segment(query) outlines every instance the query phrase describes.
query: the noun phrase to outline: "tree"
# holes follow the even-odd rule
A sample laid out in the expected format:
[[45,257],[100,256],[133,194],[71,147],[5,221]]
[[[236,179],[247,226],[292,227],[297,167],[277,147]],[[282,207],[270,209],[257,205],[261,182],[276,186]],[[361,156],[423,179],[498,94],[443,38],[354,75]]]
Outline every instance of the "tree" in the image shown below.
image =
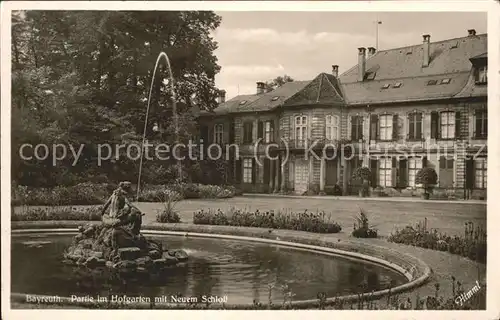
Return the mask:
[[272,80],[265,83],[265,87],[267,92],[269,92],[276,89],[277,88],[288,82],[292,82],[295,80],[294,79],[287,75],[283,75],[285,76],[279,76]]
[[[150,143],[172,141],[172,127],[173,112],[166,67],[162,64],[152,80],[153,68],[159,53],[163,51],[169,55],[174,79],[178,115],[181,123],[180,139],[185,141],[195,125],[191,110],[194,105],[209,110],[217,106],[214,78],[220,69],[214,54],[217,44],[209,34],[220,25],[221,18],[213,12],[205,11],[171,12],[93,11],[31,11],[14,13],[12,33],[12,146],[17,149],[24,143],[60,143],[85,145],[80,162],[74,166],[69,161],[63,162],[55,168],[48,162],[26,161],[21,159],[18,152],[12,151],[12,177],[21,184],[47,186],[72,183],[103,175],[111,179],[121,179],[137,175],[138,162],[126,159],[97,165],[97,144],[119,144],[141,136],[144,128],[146,106],[151,80],[154,85],[147,136]],[[145,161],[144,166],[154,168],[170,168],[175,161]],[[166,130],[160,135],[152,129],[154,123],[159,123]],[[148,178],[155,179],[158,173]]]

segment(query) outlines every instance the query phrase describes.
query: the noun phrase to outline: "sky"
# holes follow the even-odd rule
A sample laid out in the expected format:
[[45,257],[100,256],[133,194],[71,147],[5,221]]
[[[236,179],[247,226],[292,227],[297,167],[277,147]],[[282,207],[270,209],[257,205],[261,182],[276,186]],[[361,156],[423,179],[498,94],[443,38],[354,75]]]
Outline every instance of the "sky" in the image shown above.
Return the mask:
[[382,50],[418,44],[422,43],[422,35],[429,34],[432,42],[468,35],[467,29],[475,29],[478,34],[487,33],[487,18],[485,13],[453,12],[393,12],[389,13],[361,12],[217,12],[222,18],[221,26],[212,34],[219,47],[215,52],[222,70],[216,77],[217,88],[226,90],[226,100],[240,94],[256,94],[256,81],[268,81],[278,76],[288,75],[297,80],[311,80],[321,72],[331,72],[331,65],[339,65],[339,74],[357,64],[358,47],[376,47],[376,21],[382,21],[378,26],[378,49]]

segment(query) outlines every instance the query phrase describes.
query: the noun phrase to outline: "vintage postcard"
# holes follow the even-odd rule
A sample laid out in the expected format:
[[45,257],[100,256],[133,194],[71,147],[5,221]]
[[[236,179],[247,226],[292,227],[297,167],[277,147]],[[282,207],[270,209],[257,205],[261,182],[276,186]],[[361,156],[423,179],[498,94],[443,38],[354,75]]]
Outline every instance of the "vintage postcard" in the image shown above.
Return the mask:
[[[343,310],[342,317],[485,319],[500,319],[499,262],[496,251],[499,202],[493,194],[499,174],[499,86],[499,7],[495,2],[233,2],[2,2],[2,319],[54,318],[61,309],[68,318],[95,318],[94,310],[109,310],[111,317],[143,317],[141,310],[154,310],[153,317],[184,316],[194,310],[246,310],[242,317],[254,317],[253,310],[274,318],[279,310],[295,310],[286,316],[302,318],[305,310],[323,312],[317,317],[334,317]],[[230,313],[202,313],[203,317],[237,316]]]

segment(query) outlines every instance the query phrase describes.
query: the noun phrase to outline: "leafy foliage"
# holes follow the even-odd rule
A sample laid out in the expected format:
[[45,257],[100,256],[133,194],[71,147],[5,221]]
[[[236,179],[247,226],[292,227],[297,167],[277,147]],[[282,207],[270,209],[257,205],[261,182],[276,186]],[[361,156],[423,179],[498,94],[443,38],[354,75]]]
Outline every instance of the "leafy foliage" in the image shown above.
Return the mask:
[[298,213],[294,213],[290,211],[272,211],[260,212],[259,210],[251,211],[232,208],[228,212],[224,212],[220,209],[214,210],[211,209],[207,210],[202,209],[194,213],[193,220],[194,224],[240,226],[251,227],[272,228],[277,229],[296,230],[320,233],[337,233],[341,231],[341,226],[337,223],[331,220],[329,216],[324,212],[318,212],[314,213],[306,211]]
[[471,222],[465,223],[463,236],[452,236],[442,233],[435,229],[428,228],[427,223],[427,218],[423,222],[419,222],[415,227],[411,226],[406,226],[403,230],[398,230],[389,236],[388,241],[421,247],[435,250],[446,251],[453,254],[457,254],[486,264],[487,245],[486,236],[486,230],[480,226],[476,226]]
[[418,171],[415,179],[415,183],[418,184],[422,184],[426,190],[432,186],[437,184],[437,175],[436,171],[432,168],[426,167],[427,168],[423,168]]
[[356,217],[356,221],[354,224],[352,235],[355,237],[360,238],[375,238],[379,235],[378,234],[377,230],[370,226],[368,218],[366,214],[362,208],[360,208],[358,216]]
[[43,221],[66,220],[101,221],[101,206],[93,206],[91,207],[63,207],[41,208],[36,208],[26,207],[21,211],[14,212],[12,209],[11,221]]
[[[169,56],[177,102],[177,113],[180,126],[179,141],[187,141],[196,129],[195,117],[199,109],[211,109],[216,107],[217,90],[213,79],[220,69],[214,54],[217,44],[210,35],[219,25],[222,18],[210,11],[171,11],[167,12],[113,11],[36,11],[14,12],[12,19],[12,176],[14,184],[38,187],[50,187],[75,184],[94,179],[105,181],[135,180],[138,170],[138,161],[124,158],[125,149],[113,150],[111,159],[97,165],[98,144],[118,145],[137,141],[144,128],[145,110],[150,84],[154,81],[149,122],[146,132],[149,143],[173,143],[175,139],[173,121],[172,98],[170,94],[171,83],[165,80],[170,75],[162,62],[155,78],[151,79],[158,54],[163,50]],[[45,160],[22,160],[18,151],[24,143],[34,145],[42,143],[48,145],[58,144],[84,146],[78,163],[70,155],[53,166],[51,157]],[[144,163],[144,182],[167,183],[179,177],[173,160],[149,160]],[[186,159],[182,164],[185,174],[194,163]],[[154,124],[161,124],[159,131],[153,131]]]

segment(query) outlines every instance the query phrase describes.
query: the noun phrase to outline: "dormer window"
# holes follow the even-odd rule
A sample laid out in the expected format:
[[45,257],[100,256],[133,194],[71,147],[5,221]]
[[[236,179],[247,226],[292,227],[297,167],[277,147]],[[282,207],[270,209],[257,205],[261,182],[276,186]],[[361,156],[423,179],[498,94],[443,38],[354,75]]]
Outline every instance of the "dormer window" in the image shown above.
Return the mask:
[[274,96],[272,99],[272,101],[275,101],[279,99],[279,97],[278,96]]
[[403,85],[402,84],[401,82],[396,82],[398,83],[393,84],[393,88],[399,88]]
[[384,84],[382,87],[382,89],[388,89],[390,86],[390,84]]
[[437,84],[437,80],[429,80],[427,83],[427,85],[430,85],[428,86],[432,85],[436,85]]
[[444,78],[446,79],[442,79],[440,83],[441,84],[449,84],[451,80],[450,78]]
[[475,71],[475,83],[478,84],[486,84],[487,82],[487,66],[480,66],[482,67],[477,67]]
[[246,104],[247,101],[245,100],[242,101],[238,104],[242,105]]

